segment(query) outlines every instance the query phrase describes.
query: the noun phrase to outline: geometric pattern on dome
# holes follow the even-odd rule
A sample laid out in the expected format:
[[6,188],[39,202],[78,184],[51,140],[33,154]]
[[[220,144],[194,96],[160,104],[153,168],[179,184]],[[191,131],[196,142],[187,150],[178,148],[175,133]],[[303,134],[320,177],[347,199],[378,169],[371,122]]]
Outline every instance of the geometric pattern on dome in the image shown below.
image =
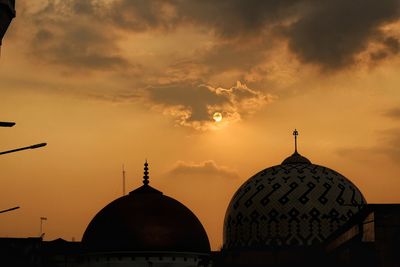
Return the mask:
[[256,174],[244,183],[233,196],[226,213],[224,223],[224,249],[264,247],[274,248],[292,246],[307,246],[321,243],[344,224],[366,204],[364,197],[355,185],[342,175],[328,168],[313,164],[294,163],[278,165],[268,168]]

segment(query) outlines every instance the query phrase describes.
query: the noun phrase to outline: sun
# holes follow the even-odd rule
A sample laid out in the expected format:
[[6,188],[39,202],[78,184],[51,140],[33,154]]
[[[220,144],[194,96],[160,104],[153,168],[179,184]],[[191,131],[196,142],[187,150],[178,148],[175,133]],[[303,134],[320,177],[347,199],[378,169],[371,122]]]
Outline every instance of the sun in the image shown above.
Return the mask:
[[213,114],[213,118],[215,122],[221,122],[223,117],[222,118],[222,114],[220,112],[216,112]]

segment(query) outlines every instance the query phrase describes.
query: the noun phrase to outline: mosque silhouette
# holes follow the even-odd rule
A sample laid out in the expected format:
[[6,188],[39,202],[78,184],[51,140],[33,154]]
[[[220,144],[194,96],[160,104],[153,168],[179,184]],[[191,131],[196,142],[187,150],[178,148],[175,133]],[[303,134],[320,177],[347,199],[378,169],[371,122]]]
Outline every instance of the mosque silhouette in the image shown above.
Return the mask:
[[[229,267],[261,266],[272,267],[315,266],[338,267],[355,266],[378,267],[400,267],[400,204],[368,204],[359,189],[347,178],[335,171],[326,167],[314,164],[308,159],[300,155],[297,150],[297,133],[295,129],[295,151],[279,165],[266,168],[248,179],[237,191],[232,198],[226,212],[223,229],[223,245],[221,251],[211,251],[207,234],[200,221],[186,206],[149,185],[148,162],[145,163],[143,185],[126,195],[115,200],[102,209],[90,222],[84,234],[81,242],[71,242],[61,239],[45,242],[42,237],[26,238],[0,238],[0,266],[47,267],[123,267],[127,266],[188,267],[202,266]],[[0,0],[0,46],[5,33],[15,15],[15,0]]]
[[295,152],[279,164],[260,171],[248,179],[234,194],[226,210],[223,231],[223,245],[220,251],[211,251],[208,236],[200,221],[188,208],[178,201],[165,195],[150,185],[148,163],[144,164],[143,185],[127,194],[115,200],[99,211],[86,228],[81,242],[69,242],[62,239],[44,241],[40,238],[0,238],[0,257],[5,266],[84,266],[88,267],[125,266],[186,266],[221,266],[263,266],[278,267],[301,266],[356,266],[385,267],[400,266],[400,204],[368,204],[359,189],[348,179],[339,173],[327,167],[317,165],[297,152],[297,133],[295,129]]

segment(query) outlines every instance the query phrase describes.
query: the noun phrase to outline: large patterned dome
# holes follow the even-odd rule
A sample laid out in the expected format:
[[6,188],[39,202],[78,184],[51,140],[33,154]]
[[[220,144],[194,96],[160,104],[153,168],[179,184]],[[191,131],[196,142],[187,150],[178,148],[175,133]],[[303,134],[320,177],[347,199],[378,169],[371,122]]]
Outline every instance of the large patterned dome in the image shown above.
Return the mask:
[[307,246],[321,243],[344,224],[366,204],[364,197],[357,187],[342,175],[331,169],[311,163],[308,159],[298,154],[296,149],[295,153],[283,161],[281,165],[273,166],[261,171],[253,176],[240,187],[233,197],[226,212],[224,224],[224,249],[276,248],[281,248],[291,246]]

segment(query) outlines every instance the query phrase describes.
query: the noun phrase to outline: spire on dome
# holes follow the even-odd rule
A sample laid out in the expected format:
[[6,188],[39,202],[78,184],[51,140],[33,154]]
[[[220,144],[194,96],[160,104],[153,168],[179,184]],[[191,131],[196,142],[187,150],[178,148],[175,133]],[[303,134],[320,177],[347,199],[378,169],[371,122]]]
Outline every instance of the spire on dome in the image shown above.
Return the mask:
[[140,194],[150,194],[154,193],[163,195],[162,194],[162,192],[156,189],[149,185],[149,170],[148,166],[149,166],[147,159],[146,159],[144,164],[144,168],[143,185],[130,192],[129,195]]
[[295,139],[295,153],[297,153],[297,140],[298,132],[296,128],[293,132],[293,135]]
[[148,169],[149,171],[148,165],[149,165],[147,161],[147,160],[146,158],[144,165],[144,170],[143,183],[146,187],[149,183],[149,178],[148,173],[149,175]]
[[296,128],[293,132],[293,134],[295,141],[295,149],[294,153],[283,161],[282,164],[311,164],[311,162],[306,158],[301,155],[297,152],[297,137],[299,133],[298,132]]

